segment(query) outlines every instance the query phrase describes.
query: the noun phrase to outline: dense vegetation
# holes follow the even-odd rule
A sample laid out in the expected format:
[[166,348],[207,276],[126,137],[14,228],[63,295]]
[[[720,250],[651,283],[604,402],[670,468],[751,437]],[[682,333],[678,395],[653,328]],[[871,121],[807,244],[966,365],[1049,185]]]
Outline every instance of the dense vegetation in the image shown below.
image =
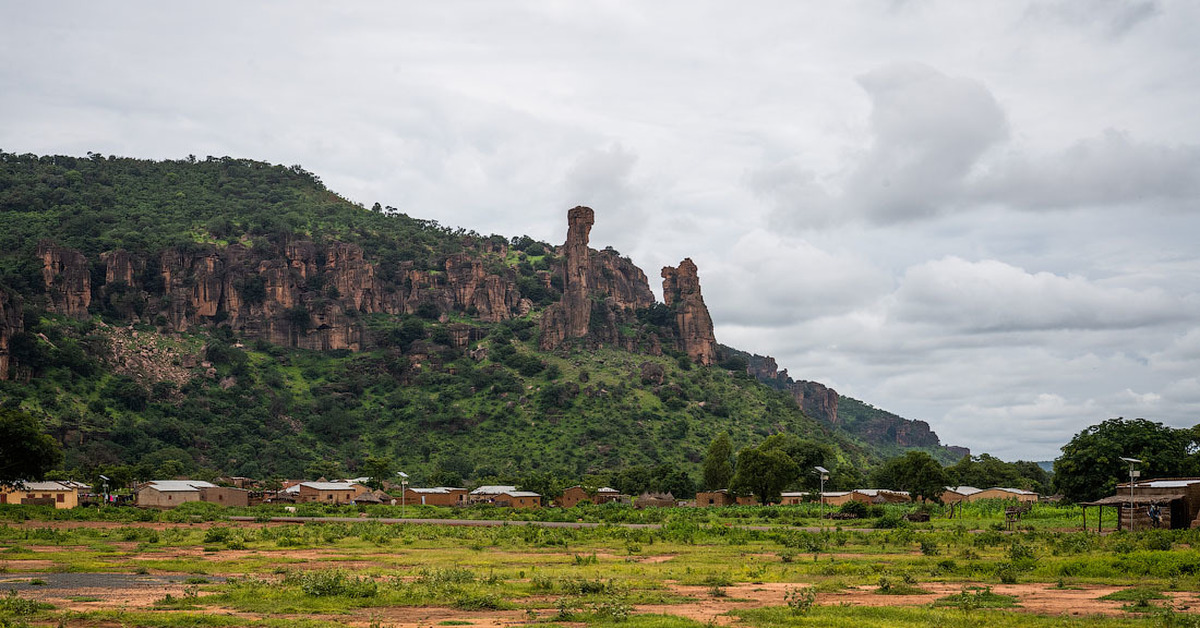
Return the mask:
[[[137,295],[106,290],[83,320],[48,314],[37,244],[44,239],[82,252],[92,264],[93,286],[104,282],[100,254],[120,249],[147,260],[164,252],[241,244],[252,256],[271,257],[292,240],[357,243],[387,281],[400,262],[438,273],[453,252],[501,249],[511,254],[487,261],[510,268],[522,293],[539,307],[558,299],[556,283],[547,288],[535,273],[554,268],[553,247],[526,237],[509,239],[442,227],[377,205],[369,210],[341,199],[305,170],[225,157],[156,162],[91,154],[88,158],[0,154],[0,289],[21,298],[23,330],[11,339],[11,357],[21,368],[15,380],[0,382],[0,404],[33,414],[65,447],[63,470],[86,477],[102,471],[126,479],[223,473],[261,477],[311,477],[355,474],[369,456],[386,456],[421,482],[545,480],[543,475],[614,482],[691,494],[706,446],[722,430],[740,447],[754,445],[772,433],[787,432],[829,443],[832,464],[860,469],[872,455],[870,448],[808,420],[787,395],[760,385],[743,373],[696,366],[670,350],[658,357],[614,351],[537,352],[537,315],[488,324],[463,313],[421,308],[409,315],[358,314],[368,330],[369,351],[300,351],[240,336],[218,318],[184,333],[169,332],[161,321],[138,316]],[[158,371],[184,370],[181,377],[140,377],[120,367],[124,360],[141,355],[158,356]],[[471,345],[453,349],[449,327],[457,322],[471,327]],[[650,329],[668,320],[653,308],[638,318]],[[254,298],[253,276],[238,286],[245,298]],[[143,291],[153,293],[156,279],[147,271]],[[646,363],[658,365],[653,378],[642,377]],[[307,320],[309,314],[299,307],[287,316]]]

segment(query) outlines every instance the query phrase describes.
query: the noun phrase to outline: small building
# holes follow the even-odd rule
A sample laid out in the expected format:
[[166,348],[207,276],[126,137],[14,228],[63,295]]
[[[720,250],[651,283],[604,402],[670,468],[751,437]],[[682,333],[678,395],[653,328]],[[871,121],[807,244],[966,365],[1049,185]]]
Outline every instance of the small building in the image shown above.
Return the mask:
[[216,489],[215,485],[205,481],[193,480],[161,480],[143,483],[136,491],[136,503],[138,507],[151,508],[173,508],[188,502],[201,501],[201,489]]
[[629,502],[629,497],[610,487],[602,487],[590,492],[578,484],[565,490],[557,502],[561,508],[571,508],[583,501],[588,501],[593,504],[602,504],[612,502]]
[[200,501],[208,502],[231,507],[248,507],[250,504],[250,491],[241,488],[231,487],[214,486],[200,489]]
[[41,481],[39,482],[24,482],[19,489],[9,488],[0,488],[0,504],[51,505],[58,509],[67,509],[77,507],[80,503],[81,492],[91,487],[76,482],[66,481]]
[[438,506],[461,506],[467,503],[468,492],[464,488],[446,487],[416,488],[410,487],[403,492],[402,504],[412,504]]
[[651,493],[647,492],[642,494],[634,500],[634,506],[639,509],[650,507],[675,507],[675,497],[670,493]]
[[494,504],[497,497],[507,492],[513,492],[517,490],[515,486],[509,485],[486,485],[480,486],[469,492],[466,499],[467,503],[472,504],[486,503],[490,504]]
[[524,509],[540,508],[542,496],[536,492],[526,491],[507,491],[497,496],[493,503],[497,506]]
[[303,482],[284,490],[291,491],[295,489],[296,503],[350,504],[359,496],[371,490],[361,484],[346,482]]
[[1129,507],[1130,486],[1128,482],[1118,484],[1114,496],[1105,499],[1115,501],[1119,514],[1119,529],[1143,529],[1154,527],[1153,516],[1158,518],[1157,527],[1169,529],[1185,529],[1200,526],[1200,478],[1162,478],[1135,482],[1133,486],[1134,501],[1132,511]]
[[783,492],[781,495],[781,505],[797,505],[805,503],[813,494],[809,492]]
[[964,486],[944,487],[944,491],[941,496],[941,502],[945,505],[962,502],[968,502],[973,500],[973,496],[981,492],[981,489],[975,487],[962,485]]
[[1037,493],[1020,489],[1005,487],[994,487],[981,490],[971,495],[968,501],[977,501],[987,499],[1001,499],[1014,500],[1024,503],[1036,503],[1039,497]]
[[719,490],[698,492],[696,495],[695,502],[696,507],[717,507],[734,505],[738,503],[737,497],[726,489],[717,489]]
[[502,507],[523,508],[540,508],[542,495],[528,491],[519,491],[515,486],[507,485],[488,485],[479,487],[469,493],[466,501],[471,504],[486,503]]
[[911,496],[908,492],[885,489],[855,489],[851,491],[826,492],[821,494],[825,505],[839,506],[850,501],[856,501],[868,504],[906,503],[912,501]]

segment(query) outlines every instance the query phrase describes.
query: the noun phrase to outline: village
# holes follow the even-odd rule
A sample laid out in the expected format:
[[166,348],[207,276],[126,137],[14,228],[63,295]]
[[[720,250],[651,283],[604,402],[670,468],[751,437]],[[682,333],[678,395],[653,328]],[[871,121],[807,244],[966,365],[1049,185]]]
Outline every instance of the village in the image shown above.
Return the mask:
[[[588,488],[575,484],[553,499],[510,485],[485,485],[470,489],[458,487],[414,487],[401,483],[384,482],[381,489],[370,488],[371,478],[282,482],[277,490],[264,490],[258,482],[245,477],[225,477],[212,482],[186,479],[158,480],[139,483],[130,494],[97,493],[92,486],[71,480],[27,482],[20,487],[0,488],[0,504],[42,505],[62,509],[104,505],[126,505],[149,509],[171,509],[190,502],[205,502],[228,507],[251,507],[263,504],[321,504],[333,506],[365,506],[370,505],[464,507],[483,505],[510,509],[572,508],[584,503],[598,505],[613,503],[642,508],[760,506],[755,496],[737,495],[726,489],[698,492],[693,500],[680,500],[668,493],[646,493],[632,497],[610,487]],[[1088,529],[1088,511],[1093,508],[1092,523],[1099,532],[1104,507],[1117,510],[1117,529],[1184,529],[1200,527],[1200,478],[1161,478],[1120,483],[1112,496],[1081,504],[1083,515],[1082,528]],[[787,507],[816,502],[828,510],[824,517],[834,519],[850,518],[843,507],[851,501],[867,505],[918,504],[926,500],[916,500],[906,491],[872,488],[846,490],[818,492],[782,492],[780,504]],[[1059,500],[1022,489],[1006,487],[945,486],[939,500],[953,517],[956,505],[993,499],[1009,503],[1008,516],[1017,518],[1038,502]],[[920,513],[912,513],[913,520],[920,520]]]

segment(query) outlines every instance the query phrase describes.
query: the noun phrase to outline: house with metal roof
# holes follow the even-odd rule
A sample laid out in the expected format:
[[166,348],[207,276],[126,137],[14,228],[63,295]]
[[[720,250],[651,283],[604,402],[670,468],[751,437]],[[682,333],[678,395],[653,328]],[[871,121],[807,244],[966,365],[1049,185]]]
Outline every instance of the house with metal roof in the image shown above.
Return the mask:
[[40,481],[36,482],[25,482],[18,488],[0,487],[0,504],[52,505],[57,509],[66,509],[73,508],[79,505],[81,492],[91,489],[88,485],[71,481]]
[[136,492],[136,503],[138,507],[159,508],[173,508],[183,503],[201,501],[201,489],[217,487],[213,484],[206,481],[194,480],[159,480],[146,482],[139,486]]

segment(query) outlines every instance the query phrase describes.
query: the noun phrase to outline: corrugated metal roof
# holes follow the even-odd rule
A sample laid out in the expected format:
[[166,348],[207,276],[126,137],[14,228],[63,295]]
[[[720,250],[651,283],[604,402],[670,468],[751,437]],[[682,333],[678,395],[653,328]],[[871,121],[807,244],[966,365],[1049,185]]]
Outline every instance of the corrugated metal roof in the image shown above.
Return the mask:
[[31,482],[27,481],[23,483],[23,491],[71,491],[76,490],[76,487],[57,481],[43,481]]
[[488,485],[478,487],[469,493],[472,495],[497,495],[516,491],[516,487],[509,485]]
[[[1200,483],[1200,478],[1195,479],[1153,480],[1135,483],[1135,488],[1185,488],[1193,484]],[[1123,483],[1124,487],[1128,488],[1128,483]]]
[[506,491],[502,493],[512,497],[541,497],[541,495],[535,492],[525,491]]
[[991,487],[986,490],[994,490],[1024,495],[1035,495],[1036,493],[1026,490],[1008,487]]
[[944,487],[946,491],[956,493],[962,495],[971,495],[982,491],[982,489],[970,486],[964,486],[960,486],[950,487],[951,486]]
[[346,482],[303,482],[299,485],[316,490],[324,491],[347,490],[354,490],[354,484]]
[[160,492],[186,492],[197,491],[202,488],[216,488],[216,485],[206,481],[192,480],[165,480],[163,481],[151,481],[147,483],[147,487],[152,488]]

